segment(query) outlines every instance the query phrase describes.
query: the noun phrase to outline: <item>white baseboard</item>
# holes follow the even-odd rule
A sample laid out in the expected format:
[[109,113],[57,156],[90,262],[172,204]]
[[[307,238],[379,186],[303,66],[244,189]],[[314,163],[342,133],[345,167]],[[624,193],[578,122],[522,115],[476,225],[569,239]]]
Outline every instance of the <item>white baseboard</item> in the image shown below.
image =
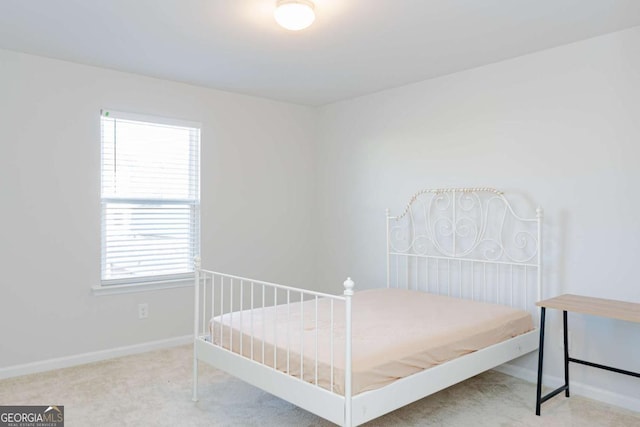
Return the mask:
[[52,359],[0,368],[0,379],[4,379],[69,367],[135,354],[192,343],[194,339],[192,335],[183,336],[110,349]]
[[[570,380],[570,387],[571,393],[602,402],[634,411],[640,413],[640,399],[623,395],[581,383]],[[536,371],[509,364],[504,364],[493,369],[499,372],[537,384],[537,373]],[[564,384],[564,379],[555,376],[543,375],[543,385],[554,387],[558,387]],[[533,401],[536,397],[532,396]]]

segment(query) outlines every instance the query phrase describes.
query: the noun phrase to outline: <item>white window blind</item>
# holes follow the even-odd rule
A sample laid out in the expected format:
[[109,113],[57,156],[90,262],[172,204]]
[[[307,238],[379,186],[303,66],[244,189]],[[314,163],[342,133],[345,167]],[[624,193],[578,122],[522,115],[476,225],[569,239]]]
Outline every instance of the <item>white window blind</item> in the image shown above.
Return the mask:
[[190,123],[102,110],[101,117],[102,168],[101,172],[102,242],[102,285],[169,280],[175,280],[188,277],[193,273],[193,262],[200,250],[200,177],[199,168],[200,132],[199,125]]

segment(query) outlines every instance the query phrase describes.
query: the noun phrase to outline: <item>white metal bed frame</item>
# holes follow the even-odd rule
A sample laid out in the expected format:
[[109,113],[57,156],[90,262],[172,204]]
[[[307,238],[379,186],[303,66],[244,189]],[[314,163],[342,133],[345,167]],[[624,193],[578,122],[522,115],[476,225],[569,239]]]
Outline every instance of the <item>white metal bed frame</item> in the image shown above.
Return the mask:
[[[331,295],[201,269],[199,257],[195,262],[195,300],[193,374],[193,400],[197,402],[198,361],[204,361],[236,377],[339,425],[357,426],[480,373],[533,351],[538,348],[537,331],[532,331],[398,380],[381,388],[352,395],[351,350],[351,305],[354,283],[349,277],[344,283],[344,295]],[[535,217],[525,218],[516,214],[508,200],[499,191],[490,188],[425,189],[413,195],[402,214],[391,217],[387,209],[387,287],[400,287],[524,308],[533,314],[535,326],[537,313],[534,302],[542,297],[542,208],[537,208]],[[304,348],[296,349],[286,348],[286,371],[275,369],[277,352],[273,352],[273,360],[265,360],[265,343],[254,348],[253,312],[275,306],[289,313],[292,302],[315,300],[314,320],[318,322],[317,302],[321,298],[329,298],[331,330],[333,334],[334,302],[344,302],[345,316],[345,353],[344,394],[333,392],[333,356],[331,361],[332,383],[328,390],[318,385],[317,331],[315,356],[307,355],[315,365],[315,375],[306,375],[302,367],[298,376],[289,374],[289,360],[292,350],[300,350],[300,364],[304,363]],[[209,320],[215,315],[223,315],[240,310],[251,317],[251,350],[242,348],[242,340],[234,346],[232,334],[230,344],[232,351],[211,341],[208,334]],[[529,283],[536,283],[532,296]],[[334,354],[332,334],[330,353]]]

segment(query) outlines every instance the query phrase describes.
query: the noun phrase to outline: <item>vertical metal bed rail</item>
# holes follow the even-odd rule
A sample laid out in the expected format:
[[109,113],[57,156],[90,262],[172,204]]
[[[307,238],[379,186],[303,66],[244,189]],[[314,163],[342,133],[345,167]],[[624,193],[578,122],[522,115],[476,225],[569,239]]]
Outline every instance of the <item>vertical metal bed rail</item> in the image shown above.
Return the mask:
[[251,340],[250,343],[250,359],[254,362],[254,335],[255,337],[254,325],[254,282],[250,281],[250,319]]
[[344,427],[352,427],[352,314],[352,300],[354,284],[353,280],[351,278],[347,278],[344,283],[345,309],[345,362],[345,387],[344,391],[345,403],[345,418]]
[[[200,281],[200,275],[201,261],[200,257],[195,257],[194,262],[194,268],[195,272],[194,277],[194,304],[195,308],[194,323],[194,328],[193,371],[193,380],[192,401],[198,401],[197,392],[198,368],[198,360],[196,350],[196,341],[199,335],[199,319],[200,315],[199,310],[199,295],[200,291],[199,287]],[[205,316],[205,312],[201,315]]]
[[240,350],[239,348],[240,355],[244,355],[243,351],[244,331],[243,310],[244,312],[244,280],[240,279],[240,320],[239,318],[240,323],[240,332],[239,336],[240,346]]
[[[207,278],[206,274],[202,274],[202,277],[200,277],[200,271],[199,274],[199,280],[198,282],[202,289],[202,293],[201,297],[202,301],[202,316],[200,316],[202,321],[202,326],[199,333],[203,334],[206,329],[205,321],[206,317],[206,301],[207,293],[206,284]],[[200,299],[200,294],[199,297]]]
[[286,336],[287,344],[286,367],[286,373],[290,376],[290,353],[291,347],[290,342],[291,326],[290,321],[291,315],[290,298],[290,294],[291,290],[287,289],[287,327]]
[[315,326],[314,324],[315,332],[315,363],[314,370],[315,368],[314,377],[315,377],[314,382],[317,387],[318,385],[318,297],[316,294],[315,299]]
[[[542,207],[537,207],[536,212],[538,238],[537,269],[537,297],[538,301],[542,301],[542,236],[542,224],[544,213]],[[540,313],[540,310],[537,312]]]
[[274,299],[273,306],[273,341],[274,339],[273,347],[273,369],[277,371],[277,327],[278,323],[277,321],[278,297],[278,293],[277,288],[273,288],[273,293]]
[[230,342],[229,346],[231,351],[233,352],[233,328],[234,306],[233,302],[234,288],[234,283],[233,278],[229,278],[229,311],[230,309],[229,316],[229,342]]
[[301,336],[300,343],[300,380],[304,382],[304,291],[300,291],[300,338]]
[[[452,254],[454,258],[456,255],[456,190],[452,188],[452,199],[451,197],[452,205],[452,234],[451,232],[452,238]],[[449,270],[449,265],[448,268]]]
[[390,254],[391,250],[390,243],[390,232],[389,223],[391,218],[390,215],[390,211],[387,207],[386,212],[386,287],[390,289],[390,259],[391,255]]
[[330,390],[333,394],[334,390],[334,301],[335,300],[331,299],[330,306]]

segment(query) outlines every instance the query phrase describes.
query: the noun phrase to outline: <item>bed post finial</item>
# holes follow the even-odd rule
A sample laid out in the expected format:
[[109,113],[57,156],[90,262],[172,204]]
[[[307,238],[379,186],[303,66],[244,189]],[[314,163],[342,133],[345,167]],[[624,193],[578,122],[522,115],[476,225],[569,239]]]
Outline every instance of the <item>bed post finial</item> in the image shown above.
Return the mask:
[[349,277],[344,281],[343,286],[344,284],[344,295],[347,296],[352,296],[354,292],[353,291],[354,285],[354,281]]
[[201,267],[201,260],[200,256],[196,256],[195,258],[194,256],[194,268],[195,270],[199,270]]
[[544,215],[544,211],[542,207],[538,206],[536,210],[536,217],[538,218],[542,218]]

